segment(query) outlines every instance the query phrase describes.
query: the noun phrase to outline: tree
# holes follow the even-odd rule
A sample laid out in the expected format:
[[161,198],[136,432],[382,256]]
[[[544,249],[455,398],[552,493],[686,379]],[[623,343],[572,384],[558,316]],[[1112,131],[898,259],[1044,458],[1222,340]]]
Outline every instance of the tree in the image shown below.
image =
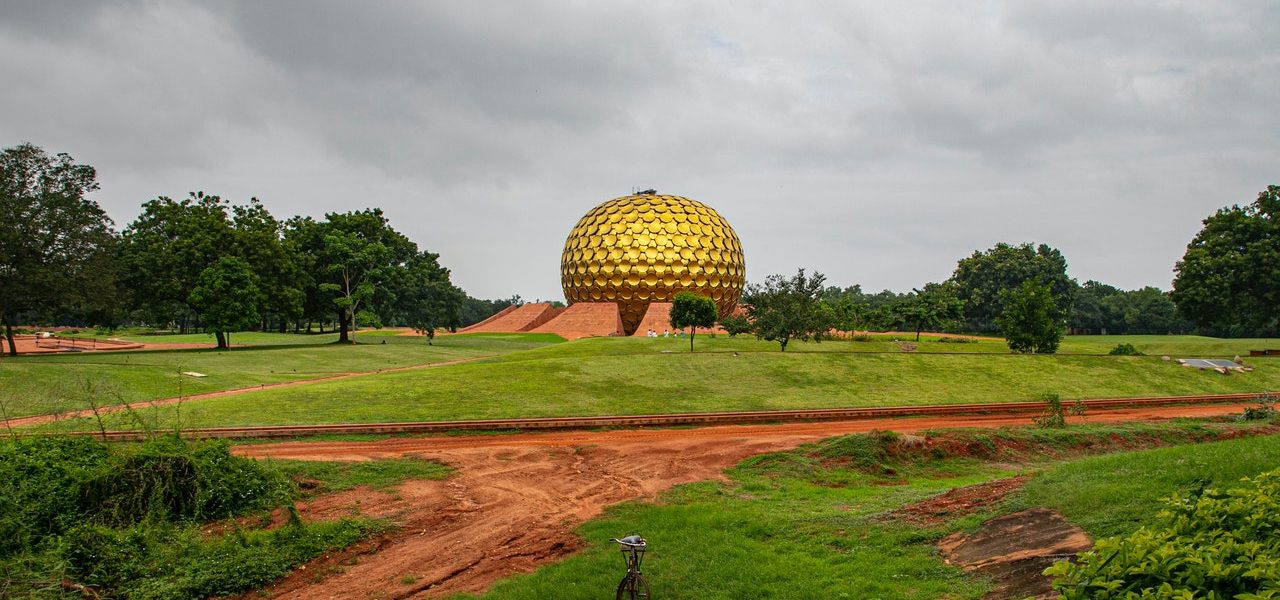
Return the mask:
[[783,352],[791,339],[806,341],[810,339],[820,340],[821,336],[829,331],[831,326],[831,312],[826,303],[821,300],[825,276],[816,272],[807,277],[804,269],[799,269],[797,274],[790,278],[777,274],[768,276],[763,285],[755,284],[748,285],[743,296],[743,302],[747,307],[748,319],[752,322],[757,338],[778,342]]
[[202,270],[190,295],[189,302],[198,311],[207,330],[215,333],[218,349],[229,349],[230,333],[254,328],[259,320],[258,306],[261,300],[257,276],[248,263],[238,257],[228,256],[219,259],[212,265]]
[[1181,314],[1204,328],[1230,335],[1265,335],[1275,333],[1280,326],[1280,238],[1280,186],[1271,185],[1249,206],[1232,205],[1203,220],[1204,226],[1188,245],[1183,258],[1176,264],[1172,298]]
[[670,315],[670,322],[673,329],[689,328],[690,351],[693,352],[694,336],[697,327],[709,328],[714,326],[718,315],[718,310],[714,300],[705,296],[686,291],[675,294]]
[[997,323],[1011,350],[1020,353],[1040,353],[1051,354],[1056,352],[1062,336],[1062,321],[1057,303],[1049,287],[1028,279],[1018,288],[1002,291],[1000,300],[1004,310],[997,318]]
[[1077,333],[1113,334],[1122,333],[1123,316],[1115,312],[1113,298],[1124,294],[1123,291],[1113,286],[1090,280],[1079,287],[1074,295],[1074,301],[1068,319],[1068,327]]
[[151,322],[159,324],[178,323],[181,331],[185,331],[189,317],[198,313],[189,301],[203,270],[218,261],[221,257],[234,255],[236,236],[228,215],[230,205],[218,196],[194,192],[180,202],[162,196],[144,203],[142,214],[124,229],[121,258],[126,286],[134,290],[134,301]]
[[328,294],[338,318],[340,343],[347,343],[351,341],[349,332],[357,314],[364,310],[380,313],[393,306],[394,297],[388,284],[395,276],[396,270],[417,253],[416,245],[390,227],[380,208],[355,212],[327,214],[321,229],[322,245],[316,258],[317,278],[320,282],[319,291]]
[[[233,254],[245,260],[257,275],[260,286],[262,305],[258,308],[262,316],[275,315],[278,332],[284,332],[289,322],[302,316],[304,297],[302,289],[304,280],[301,276],[299,260],[294,254],[295,249],[283,241],[284,225],[272,216],[257,198],[251,198],[248,204],[232,206],[232,223],[234,246],[231,250]],[[264,330],[268,324],[263,323]]]
[[448,270],[438,265],[438,254],[420,252],[406,264],[400,273],[395,292],[400,317],[403,322],[426,336],[429,346],[433,343],[436,330],[443,327],[456,328],[460,321],[460,311],[466,299],[465,293],[450,283]]
[[753,326],[749,320],[744,316],[735,313],[720,319],[719,323],[720,327],[726,331],[731,338],[739,334],[748,333],[753,330]]
[[86,194],[98,189],[95,170],[91,166],[77,164],[66,154],[51,156],[32,144],[23,144],[0,151],[0,316],[3,320],[10,354],[16,354],[12,328],[21,316],[63,309],[85,312],[110,302],[114,296],[113,261],[114,234],[111,221],[97,203],[85,198]]
[[1058,312],[1064,315],[1069,313],[1077,285],[1067,274],[1067,263],[1061,252],[1044,244],[1034,247],[1029,242],[1017,246],[1001,243],[984,252],[977,252],[959,261],[951,279],[958,299],[964,302],[966,328],[975,331],[995,331],[995,320],[1004,310],[1001,292],[1017,288],[1027,281],[1033,281],[1048,286]]
[[928,283],[923,289],[918,289],[895,304],[893,310],[896,315],[905,322],[913,324],[916,334],[915,341],[919,342],[922,331],[927,328],[935,331],[959,320],[963,315],[963,302],[956,298],[954,291],[949,284]]

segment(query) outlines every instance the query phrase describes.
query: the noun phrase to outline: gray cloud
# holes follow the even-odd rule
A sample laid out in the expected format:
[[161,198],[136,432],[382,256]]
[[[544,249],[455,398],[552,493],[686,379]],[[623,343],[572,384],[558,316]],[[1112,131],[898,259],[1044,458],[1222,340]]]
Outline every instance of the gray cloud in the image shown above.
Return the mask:
[[928,5],[735,5],[732,10],[679,3],[522,2],[511,5],[396,2],[34,3],[0,6],[0,78],[14,84],[0,98],[0,139],[5,146],[26,140],[97,166],[104,186],[97,198],[123,224],[147,198],[201,189],[239,200],[256,195],[280,215],[383,206],[400,230],[444,257],[460,284],[480,296],[558,297],[558,257],[567,229],[591,206],[641,185],[700,199],[720,209],[744,238],[751,280],[806,265],[825,271],[833,282],[905,289],[946,277],[960,257],[1000,241],[1044,241],[1064,250],[1074,276],[1129,287],[1169,284],[1172,266],[1204,217],[1223,205],[1246,202],[1275,178],[1280,122],[1272,97],[1280,85],[1280,43],[1267,29],[1280,10],[1268,2]]

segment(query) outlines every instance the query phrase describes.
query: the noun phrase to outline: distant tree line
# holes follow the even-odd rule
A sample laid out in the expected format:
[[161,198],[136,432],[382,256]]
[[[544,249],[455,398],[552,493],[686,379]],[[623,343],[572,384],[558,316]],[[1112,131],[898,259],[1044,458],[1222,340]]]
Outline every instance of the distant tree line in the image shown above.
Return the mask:
[[1280,196],[1280,186],[1269,186],[1251,205],[1226,207],[1204,220],[1204,227],[1188,246],[1183,259],[1176,264],[1173,290],[1167,292],[1151,286],[1129,291],[1090,279],[1082,285],[1067,274],[1067,261],[1060,251],[1044,244],[999,244],[959,260],[951,277],[902,294],[888,290],[868,294],[859,286],[823,286],[825,276],[800,270],[793,278],[773,274],[761,284],[749,285],[743,298],[748,314],[727,316],[720,325],[732,335],[747,333],[778,342],[784,351],[790,339],[820,339],[826,335],[867,331],[915,331],[917,341],[921,331],[992,333],[1004,336],[1013,350],[1021,352],[1054,352],[1063,333],[1092,334],[1162,334],[1195,333],[1233,337],[1271,337],[1280,333]]
[[450,282],[450,271],[439,263],[438,255],[422,249],[392,227],[380,208],[326,214],[322,220],[299,216],[278,220],[256,198],[237,206],[215,195],[196,192],[181,200],[161,197],[143,203],[140,215],[116,233],[112,220],[86,195],[98,188],[94,168],[77,164],[66,154],[51,156],[36,146],[25,144],[0,151],[0,313],[11,353],[14,326],[20,323],[116,325],[133,324],[214,333],[220,347],[227,347],[229,334],[236,331],[338,331],[340,341],[350,341],[351,330],[358,326],[403,325],[431,333],[438,328],[454,328],[484,319],[515,300],[489,301],[471,298]]

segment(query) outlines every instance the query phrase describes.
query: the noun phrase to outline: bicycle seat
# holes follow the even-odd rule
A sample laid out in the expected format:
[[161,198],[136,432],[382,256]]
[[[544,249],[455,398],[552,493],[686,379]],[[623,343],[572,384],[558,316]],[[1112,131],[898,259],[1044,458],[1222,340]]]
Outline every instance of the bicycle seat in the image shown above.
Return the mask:
[[638,546],[646,545],[645,540],[641,536],[637,535],[632,535],[620,539],[619,542],[625,544],[629,545]]

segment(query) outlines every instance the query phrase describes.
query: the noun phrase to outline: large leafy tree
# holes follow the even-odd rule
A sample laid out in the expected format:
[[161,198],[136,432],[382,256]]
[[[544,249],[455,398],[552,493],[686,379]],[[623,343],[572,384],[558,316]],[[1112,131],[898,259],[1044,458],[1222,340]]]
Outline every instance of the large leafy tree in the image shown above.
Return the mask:
[[235,256],[225,256],[201,271],[189,299],[190,304],[198,310],[206,329],[215,333],[218,348],[227,349],[230,344],[230,333],[252,329],[259,321],[258,307],[261,301],[257,275],[247,262]]
[[339,324],[339,343],[351,342],[350,331],[357,314],[366,311],[382,316],[394,306],[394,283],[396,272],[417,254],[416,245],[391,227],[380,209],[367,209],[362,211],[328,214],[321,228],[322,245],[316,257],[315,275],[320,284],[317,289],[329,296]]
[[748,319],[752,322],[756,338],[779,342],[782,352],[792,339],[808,340],[818,339],[830,330],[832,321],[830,308],[822,299],[824,275],[816,272],[808,276],[804,269],[799,269],[796,275],[789,277],[778,274],[768,276],[763,284],[748,284],[743,296],[743,302],[747,308]]
[[1061,252],[1044,244],[1036,246],[1026,243],[1017,246],[1001,243],[984,252],[977,252],[959,261],[951,279],[958,299],[964,302],[964,314],[967,328],[976,331],[993,331],[997,329],[996,319],[1004,310],[1003,291],[1019,288],[1028,280],[1047,286],[1058,312],[1064,315],[1070,311],[1076,284],[1067,274],[1067,263]]
[[923,289],[918,289],[894,305],[893,311],[901,320],[914,328],[917,342],[925,329],[937,330],[948,326],[958,321],[963,315],[963,302],[957,298],[951,284],[928,283]]
[[155,323],[177,322],[184,331],[190,317],[199,314],[189,300],[202,271],[224,256],[235,255],[236,235],[228,214],[231,205],[218,196],[195,192],[180,201],[160,197],[142,204],[143,213],[124,229],[121,257],[124,268],[125,283],[133,290],[136,305]]
[[1204,227],[1189,244],[1183,258],[1176,264],[1172,298],[1181,314],[1199,325],[1212,331],[1234,335],[1274,334],[1280,326],[1280,238],[1280,186],[1269,185],[1252,204],[1221,209],[1203,221]]
[[673,329],[679,330],[689,328],[690,349],[692,353],[694,346],[694,337],[697,327],[709,328],[714,326],[718,315],[718,311],[714,300],[706,296],[686,291],[675,294],[670,315],[670,323]]
[[1002,313],[995,319],[1010,349],[1019,353],[1042,353],[1051,354],[1056,352],[1062,337],[1063,319],[1060,309],[1048,285],[1027,279],[1019,287],[1001,291]]
[[274,315],[277,328],[283,333],[288,323],[302,315],[304,298],[302,288],[304,281],[295,249],[284,241],[284,225],[270,214],[257,198],[251,198],[248,204],[232,206],[232,228],[234,232],[232,254],[244,260],[253,270],[260,285],[260,304],[258,311],[262,317]]
[[63,310],[85,313],[110,301],[115,291],[111,264],[114,238],[111,221],[97,204],[84,196],[98,188],[94,167],[75,163],[66,153],[51,156],[32,144],[23,144],[0,151],[0,316],[3,320],[10,353],[16,354],[12,328],[20,317]]

